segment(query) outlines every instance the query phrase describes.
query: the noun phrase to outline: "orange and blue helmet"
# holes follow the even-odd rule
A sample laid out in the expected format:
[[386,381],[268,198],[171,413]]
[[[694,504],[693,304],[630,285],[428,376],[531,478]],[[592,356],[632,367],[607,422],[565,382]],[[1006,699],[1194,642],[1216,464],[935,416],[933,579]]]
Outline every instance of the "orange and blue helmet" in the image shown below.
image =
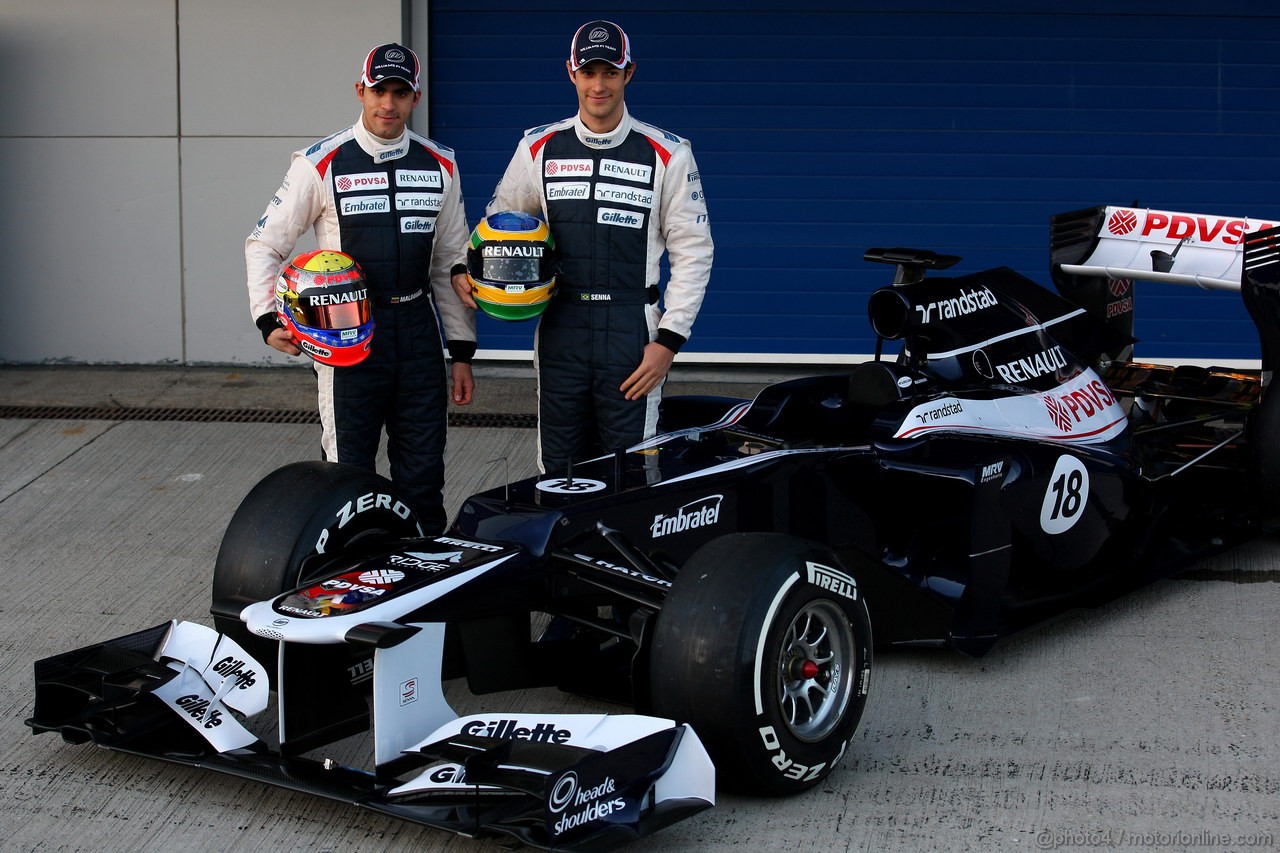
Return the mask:
[[367,282],[359,265],[350,255],[334,250],[318,250],[299,254],[286,265],[277,279],[276,294],[277,315],[296,343],[306,354],[317,362],[336,367],[350,366],[362,362],[369,355],[375,327],[373,320]]
[[520,321],[535,318],[544,311],[555,287],[557,260],[554,241],[546,223],[538,216],[516,211],[502,211],[490,215],[481,220],[472,233],[467,255],[467,276],[478,307],[486,314],[499,320]]

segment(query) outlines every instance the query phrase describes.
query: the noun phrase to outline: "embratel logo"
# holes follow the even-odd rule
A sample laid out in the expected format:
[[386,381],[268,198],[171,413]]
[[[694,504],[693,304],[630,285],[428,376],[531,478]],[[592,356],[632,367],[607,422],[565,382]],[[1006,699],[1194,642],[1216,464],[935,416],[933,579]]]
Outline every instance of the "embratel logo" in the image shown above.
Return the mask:
[[342,198],[341,203],[341,213],[346,216],[390,212],[390,198],[384,194],[378,196],[365,196],[353,198]]
[[1129,234],[1136,228],[1138,223],[1136,214],[1130,210],[1118,210],[1112,216],[1108,222],[1108,229],[1113,235],[1122,236]]
[[588,176],[593,174],[594,168],[593,161],[589,159],[551,159],[544,162],[544,176],[549,177],[560,175],[575,175]]
[[571,182],[559,181],[546,184],[546,196],[548,201],[561,200],[580,200],[590,198],[590,184],[586,182]]
[[656,514],[651,525],[651,537],[655,539],[675,533],[718,524],[723,495],[716,494],[695,500],[679,508],[671,515]]

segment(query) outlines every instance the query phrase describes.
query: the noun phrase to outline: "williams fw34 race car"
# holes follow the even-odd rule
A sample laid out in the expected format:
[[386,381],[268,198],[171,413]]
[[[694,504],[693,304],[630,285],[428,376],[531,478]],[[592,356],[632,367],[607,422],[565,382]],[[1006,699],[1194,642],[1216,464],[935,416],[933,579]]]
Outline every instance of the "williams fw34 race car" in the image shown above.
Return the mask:
[[[935,644],[980,656],[998,640],[1073,608],[1095,606],[1275,528],[1280,480],[1280,398],[1266,392],[1280,343],[1280,228],[1249,220],[1101,206],[1051,219],[1052,292],[1005,267],[952,278],[936,274],[960,259],[913,249],[870,249],[866,259],[894,266],[894,282],[869,296],[877,356],[844,374],[795,379],[766,387],[752,400],[682,396],[664,401],[661,434],[640,444],[466,499],[446,536],[427,537],[394,484],[371,473],[314,461],[281,467],[256,485],[230,520],[213,572],[212,627],[173,621],[35,663],[33,730],[305,791],[465,835],[503,835],[543,848],[597,850],[616,847],[713,805],[716,786],[758,794],[795,795],[823,781],[849,749],[872,684],[872,643]],[[1136,280],[1237,292],[1258,330],[1263,371],[1156,365],[1132,359]],[[458,716],[442,686],[457,677],[476,695],[549,686],[630,706],[619,714],[486,713]],[[352,767],[324,757],[324,747],[370,729],[368,762]]]

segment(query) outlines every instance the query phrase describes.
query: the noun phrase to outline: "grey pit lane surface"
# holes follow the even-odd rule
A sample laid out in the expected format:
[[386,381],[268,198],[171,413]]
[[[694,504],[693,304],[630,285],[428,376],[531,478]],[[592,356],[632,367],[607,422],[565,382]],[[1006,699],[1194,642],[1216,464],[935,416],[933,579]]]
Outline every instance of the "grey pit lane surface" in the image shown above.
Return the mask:
[[[1001,645],[981,661],[938,650],[881,651],[866,713],[844,763],[819,787],[800,797],[774,801],[722,795],[716,808],[634,844],[633,850],[1019,850],[1105,847],[1214,850],[1273,849],[1280,841],[1280,644],[1275,627],[1280,606],[1280,540],[1262,540],[1099,610],[1080,612]],[[0,601],[0,849],[24,851],[497,850],[498,842],[465,839],[322,799],[185,767],[64,743],[54,734],[32,736],[22,721],[32,712],[32,661],[179,617],[208,623],[208,584],[221,534],[238,501],[269,469],[315,456],[319,428],[264,424],[0,420],[0,568],[6,593]],[[508,455],[513,478],[531,473],[532,430],[454,428],[450,433],[448,505],[503,478],[493,458]],[[575,712],[622,710],[547,689],[474,698],[455,685],[448,694],[459,710]],[[343,743],[354,758],[360,744]]]

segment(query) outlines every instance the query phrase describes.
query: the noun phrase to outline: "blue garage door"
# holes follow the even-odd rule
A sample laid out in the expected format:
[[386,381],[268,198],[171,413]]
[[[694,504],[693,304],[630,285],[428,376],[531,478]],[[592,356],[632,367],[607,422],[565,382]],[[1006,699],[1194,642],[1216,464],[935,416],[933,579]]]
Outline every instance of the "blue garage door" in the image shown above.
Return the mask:
[[[1060,11],[1004,12],[1005,2],[852,3],[820,8],[759,2],[681,4],[656,0],[642,4],[613,3],[606,14],[631,34],[638,72],[626,95],[632,114],[692,140],[709,202],[716,252],[711,288],[685,353],[693,360],[822,362],[865,357],[875,346],[865,315],[866,296],[888,282],[891,270],[861,259],[869,246],[912,246],[963,256],[956,275],[1003,264],[1048,285],[1047,223],[1051,214],[1107,203],[1280,221],[1280,182],[1272,159],[1280,148],[1280,14],[1256,4],[1231,15],[1202,4],[1125,2],[1056,4]],[[596,12],[567,4],[540,8],[475,0],[433,0],[429,7],[430,135],[458,149],[470,222],[477,220],[523,129],[571,115],[577,103],[563,67],[570,35]],[[1258,358],[1254,334],[1238,298],[1141,283],[1136,298],[1140,357],[1226,360]],[[533,325],[484,320],[481,350],[529,352]]]

